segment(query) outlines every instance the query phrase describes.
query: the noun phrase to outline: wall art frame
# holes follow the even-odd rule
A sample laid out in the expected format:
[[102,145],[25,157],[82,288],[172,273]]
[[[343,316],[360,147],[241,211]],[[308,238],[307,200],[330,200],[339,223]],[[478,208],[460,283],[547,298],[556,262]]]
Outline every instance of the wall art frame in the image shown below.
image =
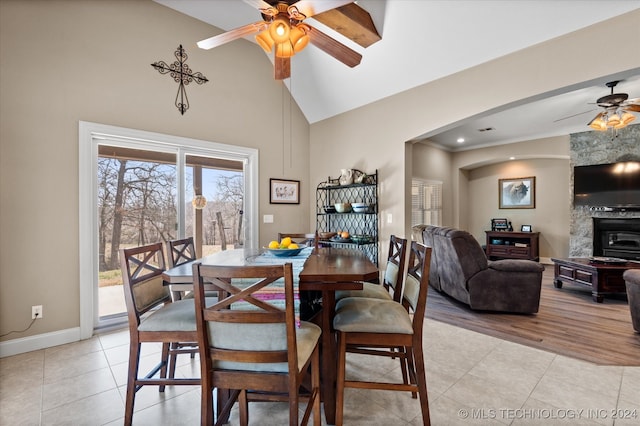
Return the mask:
[[296,180],[293,180],[270,178],[270,204],[300,204],[300,181]]
[[535,208],[535,200],[536,196],[535,189],[535,184],[536,178],[532,175],[531,177],[513,178],[498,179],[498,186],[499,208],[502,209],[531,209]]

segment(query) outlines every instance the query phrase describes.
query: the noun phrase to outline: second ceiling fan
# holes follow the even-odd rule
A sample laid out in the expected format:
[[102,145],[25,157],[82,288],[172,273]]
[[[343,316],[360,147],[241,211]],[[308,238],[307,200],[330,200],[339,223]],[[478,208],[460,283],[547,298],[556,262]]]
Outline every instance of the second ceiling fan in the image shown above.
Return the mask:
[[244,2],[256,7],[262,15],[262,21],[254,22],[198,42],[198,48],[210,49],[240,38],[257,33],[256,41],[268,53],[274,51],[275,79],[282,80],[290,77],[290,58],[303,49],[310,43],[350,67],[358,65],[362,59],[362,55],[319,30],[303,22],[307,18],[312,17],[365,47],[380,39],[369,14],[350,0],[312,0],[284,1],[244,0]]

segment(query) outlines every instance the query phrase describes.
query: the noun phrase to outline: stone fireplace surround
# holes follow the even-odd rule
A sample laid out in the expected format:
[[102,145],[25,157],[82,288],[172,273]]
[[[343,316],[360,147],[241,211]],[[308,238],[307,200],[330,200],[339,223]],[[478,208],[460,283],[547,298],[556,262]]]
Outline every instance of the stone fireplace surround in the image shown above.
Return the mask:
[[569,194],[572,205],[570,223],[569,257],[588,257],[593,255],[593,218],[614,218],[618,219],[635,218],[640,218],[640,211],[592,211],[586,206],[573,206],[573,166],[613,163],[619,161],[640,160],[640,125],[636,124],[618,131],[617,137],[613,137],[613,133],[591,131],[570,135],[570,166],[572,170]]

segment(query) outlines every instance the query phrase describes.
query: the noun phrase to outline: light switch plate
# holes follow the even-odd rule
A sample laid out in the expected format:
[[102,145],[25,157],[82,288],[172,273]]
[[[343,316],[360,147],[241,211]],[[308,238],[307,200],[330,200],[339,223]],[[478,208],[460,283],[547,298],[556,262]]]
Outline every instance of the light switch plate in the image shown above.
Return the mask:
[[273,215],[263,215],[263,223],[273,223],[274,219]]

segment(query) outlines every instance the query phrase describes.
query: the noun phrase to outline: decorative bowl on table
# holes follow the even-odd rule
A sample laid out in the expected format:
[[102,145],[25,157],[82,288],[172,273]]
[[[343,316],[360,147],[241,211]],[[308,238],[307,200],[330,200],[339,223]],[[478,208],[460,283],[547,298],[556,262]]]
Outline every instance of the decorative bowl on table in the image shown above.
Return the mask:
[[352,207],[350,203],[346,202],[347,203],[337,203],[334,205],[337,212],[340,213],[347,213],[351,211]]
[[264,248],[274,255],[278,257],[286,257],[295,256],[299,254],[303,249],[307,247],[306,245],[299,245],[298,248],[293,249],[283,248],[279,248],[273,249],[266,247]]

